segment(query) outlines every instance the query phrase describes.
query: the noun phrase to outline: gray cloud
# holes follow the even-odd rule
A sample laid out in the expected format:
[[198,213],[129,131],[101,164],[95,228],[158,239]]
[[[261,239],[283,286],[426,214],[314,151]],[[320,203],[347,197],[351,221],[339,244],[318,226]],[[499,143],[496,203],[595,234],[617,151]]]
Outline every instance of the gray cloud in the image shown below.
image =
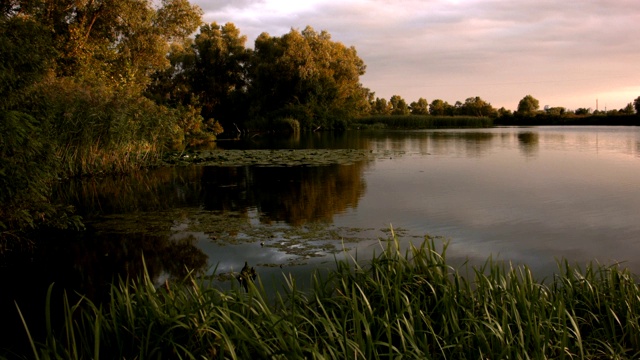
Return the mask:
[[523,0],[513,1],[491,0],[408,0],[404,1],[366,0],[318,0],[293,4],[282,1],[214,1],[194,0],[205,12],[205,21],[232,22],[248,37],[250,45],[262,31],[278,36],[294,28],[303,29],[307,24],[318,30],[327,30],[335,40],[354,46],[367,65],[367,74],[362,77],[362,82],[379,96],[387,98],[397,93],[409,101],[424,97],[430,100],[438,98],[453,102],[472,96],[480,96],[494,105],[514,109],[523,95],[532,94],[544,104],[573,108],[592,107],[598,97],[611,108],[621,108],[640,94],[640,76],[637,72],[637,65],[640,60],[640,2],[635,0],[606,1],[602,0]]

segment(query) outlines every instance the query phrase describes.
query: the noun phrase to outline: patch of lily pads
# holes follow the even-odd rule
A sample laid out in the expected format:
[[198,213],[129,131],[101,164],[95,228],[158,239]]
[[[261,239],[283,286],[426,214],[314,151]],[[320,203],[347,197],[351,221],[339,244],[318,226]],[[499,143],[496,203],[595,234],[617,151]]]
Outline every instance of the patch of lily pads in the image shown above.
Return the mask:
[[[293,256],[296,260],[284,265],[295,265],[302,264],[310,258],[326,256],[338,253],[361,241],[374,239],[379,232],[372,228],[341,227],[321,222],[311,222],[298,226],[292,226],[285,223],[257,223],[244,212],[232,211],[208,211],[196,208],[182,208],[163,211],[107,215],[92,224],[97,231],[122,235],[138,233],[172,239],[199,234],[198,238],[204,238],[218,246],[250,244],[276,249],[285,254]],[[260,266],[279,266],[284,264],[265,264]]]
[[387,157],[392,153],[388,151],[379,152],[371,150],[353,149],[281,149],[277,150],[207,150],[183,152],[171,152],[164,155],[163,164],[171,166],[180,165],[189,165],[193,164],[205,166],[224,166],[228,167],[247,166],[283,167],[304,166],[344,165],[367,160],[372,160],[378,158]]

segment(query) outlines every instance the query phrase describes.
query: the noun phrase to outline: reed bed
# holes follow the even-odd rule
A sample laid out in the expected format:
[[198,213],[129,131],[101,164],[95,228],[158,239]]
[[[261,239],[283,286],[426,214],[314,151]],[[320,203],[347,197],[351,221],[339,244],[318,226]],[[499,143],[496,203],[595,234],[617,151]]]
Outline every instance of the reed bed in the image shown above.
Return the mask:
[[458,116],[443,116],[421,115],[376,115],[353,120],[351,127],[355,128],[394,129],[408,129],[412,130],[419,129],[452,128],[487,128],[493,126],[493,119],[486,117]]
[[546,358],[573,359],[636,358],[640,356],[640,291],[635,276],[618,266],[589,265],[583,270],[564,261],[558,263],[558,274],[547,284],[536,281],[528,267],[514,267],[490,261],[463,276],[446,262],[446,248],[429,237],[419,246],[402,251],[394,235],[382,245],[381,252],[363,265],[353,259],[336,262],[336,268],[327,275],[313,274],[312,289],[298,290],[294,278],[287,278],[289,287],[269,300],[258,278],[245,292],[240,288],[224,292],[200,281],[190,274],[183,283],[155,287],[147,274],[137,281],[124,280],[112,287],[110,302],[100,305],[83,298],[75,303],[64,297],[64,324],[53,325],[47,314],[47,339],[32,339],[33,357],[40,359],[65,358],[144,359],[148,358],[275,359],[537,359]]

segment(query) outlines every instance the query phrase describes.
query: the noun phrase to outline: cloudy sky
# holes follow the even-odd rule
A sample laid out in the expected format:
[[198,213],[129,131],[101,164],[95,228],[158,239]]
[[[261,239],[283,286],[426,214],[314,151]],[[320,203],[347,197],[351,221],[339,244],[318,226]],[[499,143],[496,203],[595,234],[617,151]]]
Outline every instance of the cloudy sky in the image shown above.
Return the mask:
[[308,24],[318,31],[327,30],[335,41],[355,47],[367,66],[367,72],[360,80],[379,97],[388,99],[397,93],[410,103],[422,97],[430,101],[440,98],[452,104],[473,96],[479,96],[494,106],[515,110],[520,99],[529,94],[540,100],[540,105],[561,106],[571,109],[582,107],[596,109],[596,99],[600,110],[621,108],[640,95],[640,0],[254,0],[190,0],[203,9],[205,22],[234,23],[248,39],[247,46],[252,47],[259,33],[266,32],[273,36],[280,36],[293,28],[303,30]]

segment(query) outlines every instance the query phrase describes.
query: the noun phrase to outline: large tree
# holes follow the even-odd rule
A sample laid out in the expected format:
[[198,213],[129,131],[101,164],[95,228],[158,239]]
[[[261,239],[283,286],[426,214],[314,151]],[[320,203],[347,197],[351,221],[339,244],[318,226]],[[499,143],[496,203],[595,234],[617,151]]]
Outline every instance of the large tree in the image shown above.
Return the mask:
[[230,121],[239,110],[238,103],[244,95],[248,84],[247,71],[250,51],[245,48],[246,36],[241,35],[239,30],[232,22],[221,26],[214,22],[209,25],[203,25],[200,29],[200,33],[196,35],[194,44],[195,60],[191,75],[192,90],[198,97],[203,108],[202,113],[205,119],[214,118]]
[[467,98],[462,106],[462,112],[467,115],[474,116],[491,116],[496,114],[496,110],[490,104],[477,96],[473,97]]
[[253,117],[270,119],[289,117],[297,119],[303,128],[340,127],[350,118],[358,115],[368,107],[369,91],[362,86],[358,78],[365,73],[365,66],[354,48],[331,40],[331,36],[325,31],[318,33],[310,26],[301,31],[293,29],[282,37],[272,37],[264,32],[256,39],[250,69],[251,112]]
[[637,114],[640,114],[640,96],[633,100],[633,105]]
[[532,116],[536,113],[539,108],[539,101],[530,95],[526,95],[524,98],[519,101],[517,109],[517,114],[527,116]]

